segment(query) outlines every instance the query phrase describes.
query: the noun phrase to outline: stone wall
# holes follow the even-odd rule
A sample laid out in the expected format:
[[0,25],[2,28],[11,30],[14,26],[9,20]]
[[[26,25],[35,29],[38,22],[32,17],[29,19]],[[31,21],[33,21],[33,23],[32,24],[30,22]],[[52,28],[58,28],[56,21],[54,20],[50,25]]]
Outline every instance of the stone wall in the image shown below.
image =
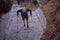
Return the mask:
[[42,35],[41,40],[60,40],[59,37],[60,39],[60,33],[59,35],[60,31],[59,33],[60,29],[59,31],[60,27],[60,0],[50,0],[45,4],[43,5],[42,3],[42,7],[47,20],[47,27],[44,34]]

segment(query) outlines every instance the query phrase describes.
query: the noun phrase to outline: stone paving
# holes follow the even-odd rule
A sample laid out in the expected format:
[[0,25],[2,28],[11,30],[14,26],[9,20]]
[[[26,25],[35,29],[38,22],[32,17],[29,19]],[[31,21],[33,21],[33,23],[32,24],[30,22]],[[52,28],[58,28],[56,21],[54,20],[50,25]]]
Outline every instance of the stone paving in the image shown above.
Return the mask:
[[[43,27],[41,22],[42,19],[39,19],[41,17],[39,16],[40,11],[38,11],[38,8],[36,9],[37,10],[32,12],[32,18],[28,12],[29,17],[29,28],[23,26],[23,21],[22,21],[21,15],[19,14],[19,17],[17,17],[17,14],[16,11],[19,9],[20,9],[18,6],[14,6],[13,4],[11,11],[5,17],[6,19],[5,21],[6,21],[5,26],[7,27],[5,28],[5,38],[6,40],[40,40],[40,39],[43,33],[44,33],[44,30],[47,27],[44,25]],[[43,23],[45,22],[45,20],[43,20]],[[42,16],[42,15],[41,15]],[[7,18],[6,17],[7,17]],[[43,18],[43,17],[42,18]]]

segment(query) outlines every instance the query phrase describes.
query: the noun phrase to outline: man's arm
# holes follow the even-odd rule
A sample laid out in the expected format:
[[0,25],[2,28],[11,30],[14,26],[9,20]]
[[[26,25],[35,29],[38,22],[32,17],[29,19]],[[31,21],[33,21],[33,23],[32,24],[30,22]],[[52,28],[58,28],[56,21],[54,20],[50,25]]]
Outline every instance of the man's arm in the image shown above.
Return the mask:
[[17,12],[17,16],[19,16],[19,9]]
[[21,12],[21,10],[18,10],[17,13],[18,18],[19,16],[19,12]]

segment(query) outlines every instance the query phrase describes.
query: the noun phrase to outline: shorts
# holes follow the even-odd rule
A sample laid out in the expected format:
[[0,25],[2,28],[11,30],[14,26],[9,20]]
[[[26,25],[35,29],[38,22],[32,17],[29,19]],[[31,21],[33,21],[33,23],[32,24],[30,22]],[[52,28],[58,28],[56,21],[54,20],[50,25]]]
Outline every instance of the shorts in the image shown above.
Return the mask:
[[27,21],[28,19],[28,14],[26,13],[22,13],[21,15],[23,20],[25,20],[25,17]]

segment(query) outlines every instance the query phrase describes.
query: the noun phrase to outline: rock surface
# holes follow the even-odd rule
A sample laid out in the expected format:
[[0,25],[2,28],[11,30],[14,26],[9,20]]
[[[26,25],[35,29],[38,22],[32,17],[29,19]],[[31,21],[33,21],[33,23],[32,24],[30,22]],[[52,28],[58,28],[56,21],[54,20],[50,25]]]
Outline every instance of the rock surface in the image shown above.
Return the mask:
[[[47,20],[47,27],[44,34],[42,35],[41,40],[60,40],[59,38],[60,38],[60,35],[59,34],[60,32],[59,32],[60,30],[59,29],[60,29],[60,0],[50,0],[50,1],[46,2],[46,4],[45,4],[42,7],[44,12]],[[43,2],[42,2],[43,3]],[[59,29],[58,28],[59,28]],[[57,31],[56,31],[57,30]],[[58,35],[59,35],[59,36]]]

